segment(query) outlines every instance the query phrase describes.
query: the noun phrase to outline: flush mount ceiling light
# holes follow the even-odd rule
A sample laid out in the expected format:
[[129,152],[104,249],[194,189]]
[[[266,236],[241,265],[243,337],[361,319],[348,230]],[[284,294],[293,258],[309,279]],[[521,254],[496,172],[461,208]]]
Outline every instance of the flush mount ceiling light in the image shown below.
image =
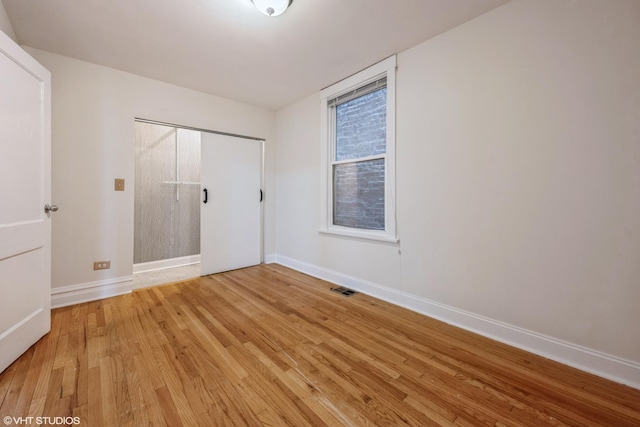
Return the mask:
[[257,9],[263,13],[269,16],[276,16],[280,15],[286,11],[286,10],[291,4],[293,0],[251,0]]

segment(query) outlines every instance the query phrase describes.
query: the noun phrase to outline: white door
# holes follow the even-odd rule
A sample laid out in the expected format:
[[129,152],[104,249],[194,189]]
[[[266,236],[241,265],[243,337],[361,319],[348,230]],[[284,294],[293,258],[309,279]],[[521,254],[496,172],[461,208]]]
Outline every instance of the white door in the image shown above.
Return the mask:
[[261,193],[262,141],[203,132],[201,142],[201,182],[202,188],[201,211],[201,276],[255,265],[261,263]]
[[43,206],[50,201],[50,73],[26,53],[0,30],[0,373],[50,329],[51,245],[51,221]]

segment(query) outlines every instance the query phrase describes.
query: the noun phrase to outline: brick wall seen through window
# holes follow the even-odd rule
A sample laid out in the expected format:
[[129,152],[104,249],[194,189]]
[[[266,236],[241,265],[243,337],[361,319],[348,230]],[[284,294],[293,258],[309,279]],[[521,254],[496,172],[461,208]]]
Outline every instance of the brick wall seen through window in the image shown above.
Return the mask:
[[[339,163],[333,165],[334,200],[333,207],[333,224],[341,226],[374,230],[385,230],[385,162],[384,155],[386,151],[386,88],[382,88],[336,106],[336,134],[334,161]],[[365,159],[372,156],[379,158]]]

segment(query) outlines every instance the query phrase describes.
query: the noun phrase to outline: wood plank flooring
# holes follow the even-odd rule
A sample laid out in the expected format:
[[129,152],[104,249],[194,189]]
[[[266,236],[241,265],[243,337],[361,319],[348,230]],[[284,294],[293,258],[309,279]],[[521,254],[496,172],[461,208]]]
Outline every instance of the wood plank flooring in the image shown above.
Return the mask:
[[82,426],[341,426],[437,426],[640,426],[640,391],[623,386],[501,344],[359,293],[349,298],[328,291],[332,285],[278,265],[270,264],[144,290],[128,295],[53,310],[52,331],[0,375],[0,417],[78,417]]

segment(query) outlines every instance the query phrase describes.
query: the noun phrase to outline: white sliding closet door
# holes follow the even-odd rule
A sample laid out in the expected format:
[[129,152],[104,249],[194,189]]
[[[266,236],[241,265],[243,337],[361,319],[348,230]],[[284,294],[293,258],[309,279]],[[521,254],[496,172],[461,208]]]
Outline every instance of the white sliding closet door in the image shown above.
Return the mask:
[[203,132],[201,142],[201,276],[255,265],[261,263],[261,207],[262,141]]

